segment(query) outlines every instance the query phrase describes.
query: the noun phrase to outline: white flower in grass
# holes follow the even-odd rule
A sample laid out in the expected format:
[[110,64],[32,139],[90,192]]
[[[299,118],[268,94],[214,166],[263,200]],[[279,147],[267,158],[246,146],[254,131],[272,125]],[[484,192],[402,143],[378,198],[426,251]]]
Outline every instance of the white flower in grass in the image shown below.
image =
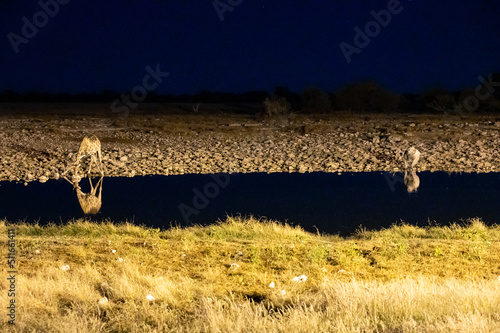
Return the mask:
[[41,252],[38,250],[36,250],[35,253],[38,254]]
[[109,302],[107,297],[104,297],[100,299],[98,303],[101,305],[105,305]]
[[112,249],[111,251],[112,253],[116,253],[116,250]]
[[269,285],[270,288],[275,288],[275,283],[273,282],[272,281]]
[[124,259],[119,257],[118,260],[120,262],[124,262]]
[[235,270],[239,268],[240,266],[240,265],[236,263],[232,263],[229,269],[231,270]]
[[147,300],[151,302],[154,301],[155,301],[155,299],[152,295],[148,294],[146,297]]
[[346,270],[342,269],[337,272],[339,273],[344,273],[345,271]]
[[61,270],[66,271],[70,270],[70,266],[68,265],[63,265],[62,267],[61,265]]
[[281,295],[284,296],[286,295],[286,291],[285,290],[281,290]]
[[299,276],[297,276],[293,278],[293,281],[298,282],[305,282],[307,280],[307,276],[303,275]]

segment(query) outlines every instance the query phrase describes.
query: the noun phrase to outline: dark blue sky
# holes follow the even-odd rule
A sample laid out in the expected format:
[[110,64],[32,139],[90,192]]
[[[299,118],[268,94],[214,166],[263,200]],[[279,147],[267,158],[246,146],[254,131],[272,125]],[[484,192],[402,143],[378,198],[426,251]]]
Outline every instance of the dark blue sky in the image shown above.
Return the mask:
[[[350,82],[371,79],[396,92],[419,92],[438,85],[453,90],[478,85],[477,76],[500,71],[500,1],[463,1],[401,0],[396,14],[391,14],[391,22],[376,32],[368,45],[351,56],[352,61],[348,64],[339,45],[343,42],[354,45],[355,26],[364,30],[367,23],[374,20],[371,11],[380,12],[398,1],[313,0],[279,1],[249,0],[219,0],[219,4],[237,4],[224,13],[222,22],[212,1],[178,0],[60,0],[58,13],[51,17],[36,13],[43,10],[37,1],[3,0],[0,4],[0,90],[64,92],[95,92],[107,89],[129,92],[134,86],[141,85],[148,66],[170,73],[156,88],[157,93],[195,93],[201,90],[236,92],[251,90],[273,90],[275,86],[287,86],[296,92],[313,85],[332,92]],[[37,34],[14,47],[9,38],[15,35],[23,38],[23,16],[32,24],[34,14],[40,26]],[[43,3],[58,3],[53,0],[42,0]]]

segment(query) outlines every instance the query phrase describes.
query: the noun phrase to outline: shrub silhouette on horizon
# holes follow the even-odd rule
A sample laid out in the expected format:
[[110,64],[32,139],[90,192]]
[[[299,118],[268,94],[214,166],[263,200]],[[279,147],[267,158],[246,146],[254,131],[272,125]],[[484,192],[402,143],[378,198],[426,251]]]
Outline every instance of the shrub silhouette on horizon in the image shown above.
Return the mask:
[[301,97],[303,104],[303,112],[311,114],[314,113],[318,114],[319,113],[327,113],[331,112],[331,103],[330,96],[325,92],[315,87],[309,87],[302,92]]
[[396,94],[379,86],[376,82],[370,81],[364,81],[350,84],[339,90],[336,94],[336,108],[342,110],[377,112],[388,112],[397,110],[401,98]]

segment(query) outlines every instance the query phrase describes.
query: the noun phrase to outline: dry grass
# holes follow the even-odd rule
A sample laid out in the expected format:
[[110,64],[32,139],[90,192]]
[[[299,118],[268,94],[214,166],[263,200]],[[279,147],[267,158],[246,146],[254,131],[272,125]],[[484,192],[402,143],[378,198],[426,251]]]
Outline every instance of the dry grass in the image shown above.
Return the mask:
[[[18,267],[16,301],[18,305],[15,329],[6,323],[6,315],[2,316],[0,331],[41,332],[362,332],[500,332],[500,226],[488,227],[476,219],[462,226],[420,228],[402,224],[382,231],[361,231],[346,240],[336,236],[316,235],[277,222],[230,218],[223,222],[206,227],[174,228],[167,230],[150,229],[129,224],[96,223],[77,221],[62,225],[41,226],[0,222],[0,234],[7,235],[7,228],[15,227],[19,262]],[[7,282],[3,277],[0,281],[0,304],[7,304]],[[6,237],[2,237],[0,256],[6,257]],[[297,282],[292,279],[303,274],[307,276],[307,282]],[[2,265],[2,276],[7,276],[7,268]],[[108,303],[98,304],[103,297],[107,297]],[[63,271],[62,265],[69,265],[71,270]],[[148,294],[154,296],[154,301],[146,300]]]

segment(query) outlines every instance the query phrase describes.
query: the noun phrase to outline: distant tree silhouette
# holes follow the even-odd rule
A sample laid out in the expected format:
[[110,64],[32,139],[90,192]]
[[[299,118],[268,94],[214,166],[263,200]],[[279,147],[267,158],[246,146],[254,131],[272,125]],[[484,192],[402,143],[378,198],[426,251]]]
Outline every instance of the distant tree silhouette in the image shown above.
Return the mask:
[[429,94],[425,96],[424,100],[428,101],[425,106],[431,109],[440,113],[445,113],[447,114],[455,112],[457,105],[457,101],[453,95],[446,92],[438,91],[439,92]]
[[[406,94],[398,95],[386,89],[382,88],[374,81],[367,81],[351,83],[339,90],[334,94],[329,94],[316,87],[307,88],[299,94],[292,91],[287,86],[277,86],[270,101],[280,101],[277,105],[281,105],[287,112],[291,110],[301,110],[305,113],[329,113],[332,109],[371,112],[391,112],[396,110],[409,112],[444,113],[454,113],[462,115],[473,112],[495,112],[500,113],[500,87],[496,87],[500,81],[500,73],[495,73],[484,77],[487,81],[491,81],[488,88],[478,85],[474,87],[455,92],[450,92],[440,87],[430,88],[419,94]],[[18,92],[11,90],[0,91],[0,103],[111,103],[123,94],[130,94],[130,91],[122,92],[111,90],[73,94],[65,93],[50,93],[39,91]],[[260,90],[237,93],[202,90],[195,94],[187,94],[175,95],[150,91],[143,103],[179,103],[252,104],[261,105],[268,95],[266,91]],[[261,112],[263,108],[259,108],[249,105],[245,108],[239,108],[240,112]],[[478,97],[478,88],[480,94],[487,97]]]
[[[493,73],[492,76],[492,80],[497,83],[500,83],[500,73]],[[494,92],[493,93],[494,97],[498,100],[500,100],[500,87],[496,87]]]
[[265,99],[267,95],[267,91],[249,91],[249,92],[242,93],[240,102],[245,103],[261,103],[263,99]]
[[[460,111],[464,114],[476,113],[485,112],[500,112],[500,100],[497,99],[494,91],[490,96],[486,98],[477,98],[477,94],[476,89],[464,89],[458,92],[457,104]],[[482,87],[481,92],[483,94],[486,88]]]
[[282,86],[277,86],[274,92],[274,96],[281,97],[285,98],[286,100],[290,105],[290,109],[293,110],[297,110],[301,108],[302,108],[302,103],[300,94],[291,91],[288,87]]
[[339,90],[336,94],[336,107],[341,110],[380,112],[396,111],[400,101],[398,96],[388,90],[382,88],[376,83],[372,81],[365,81],[347,85],[347,86]]
[[302,109],[304,113],[327,113],[331,112],[331,103],[329,95],[325,92],[315,87],[309,87],[304,90],[301,95],[302,100],[303,104],[303,108]]
[[272,96],[271,98],[266,98],[264,101],[264,105],[266,112],[267,113],[269,117],[281,115],[284,115],[288,113],[290,108],[290,104],[287,102],[285,97]]

